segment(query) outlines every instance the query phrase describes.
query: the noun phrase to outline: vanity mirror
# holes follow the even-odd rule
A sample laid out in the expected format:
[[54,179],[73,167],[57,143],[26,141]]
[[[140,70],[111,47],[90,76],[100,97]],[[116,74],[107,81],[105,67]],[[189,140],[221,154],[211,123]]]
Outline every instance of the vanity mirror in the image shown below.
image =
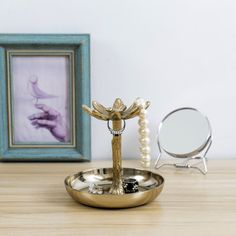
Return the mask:
[[[174,166],[178,168],[193,168],[197,169],[204,174],[208,173],[207,172],[207,160],[206,155],[211,145],[212,141],[212,133],[210,124],[207,117],[205,116],[195,108],[184,107],[175,110],[166,115],[162,121],[159,126],[157,143],[159,150],[159,155],[157,159],[155,164],[155,168],[159,168],[166,165],[170,165]],[[178,162],[165,161],[164,163],[160,163],[160,158],[164,155],[171,157],[182,159],[184,159]],[[201,163],[203,167],[199,167]]]

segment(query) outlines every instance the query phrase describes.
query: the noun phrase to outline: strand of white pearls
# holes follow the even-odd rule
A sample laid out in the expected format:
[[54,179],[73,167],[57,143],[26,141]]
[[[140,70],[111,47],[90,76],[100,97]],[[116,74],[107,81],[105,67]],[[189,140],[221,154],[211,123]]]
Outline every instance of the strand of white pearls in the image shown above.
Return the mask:
[[136,100],[136,105],[140,107],[139,120],[138,122],[139,126],[139,131],[140,155],[141,163],[142,167],[146,167],[144,168],[150,167],[150,159],[151,161],[150,152],[150,145],[149,147],[150,140],[149,135],[150,131],[148,127],[148,124],[149,122],[147,118],[147,110],[145,109],[146,103],[144,99],[139,98],[137,99]]

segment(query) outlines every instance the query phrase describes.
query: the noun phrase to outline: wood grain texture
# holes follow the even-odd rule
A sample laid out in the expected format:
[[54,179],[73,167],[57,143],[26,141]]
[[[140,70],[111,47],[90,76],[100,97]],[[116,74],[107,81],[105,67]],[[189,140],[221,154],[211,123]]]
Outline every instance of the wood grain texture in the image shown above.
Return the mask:
[[[104,161],[88,163],[0,163],[0,235],[66,235],[172,235],[225,235],[236,235],[236,160],[217,161],[208,162],[209,171],[206,177],[195,170],[180,170],[172,168],[163,168],[157,172],[165,177],[165,184],[162,194],[152,203],[141,207],[119,210],[107,210],[91,208],[81,205],[73,201],[65,191],[63,181],[66,176],[87,168],[98,167],[111,167],[111,161]],[[139,167],[138,161],[123,161],[123,167]]]

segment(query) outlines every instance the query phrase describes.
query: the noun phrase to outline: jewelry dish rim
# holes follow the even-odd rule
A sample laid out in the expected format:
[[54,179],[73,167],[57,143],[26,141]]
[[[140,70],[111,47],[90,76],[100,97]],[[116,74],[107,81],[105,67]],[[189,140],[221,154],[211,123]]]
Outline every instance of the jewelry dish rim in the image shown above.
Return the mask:
[[[92,168],[83,170],[76,173],[72,175],[67,176],[64,181],[65,187],[68,193],[75,201],[88,206],[92,207],[113,209],[118,208],[116,209],[135,207],[139,206],[144,205],[154,200],[161,192],[164,186],[164,181],[165,183],[164,177],[157,173],[148,170],[136,168],[125,168],[127,167],[122,168],[122,173],[127,172],[125,171],[131,170],[135,172],[139,172],[139,176],[141,174],[145,177],[144,173],[149,175],[157,181],[157,185],[147,190],[141,192],[131,193],[126,193],[121,195],[107,194],[94,194],[76,189],[71,186],[71,182],[78,177],[78,176],[87,172],[93,172],[100,170],[104,173],[104,171],[111,171],[107,175],[112,173],[112,167],[104,168]],[[124,174],[124,177],[127,178],[128,176]]]

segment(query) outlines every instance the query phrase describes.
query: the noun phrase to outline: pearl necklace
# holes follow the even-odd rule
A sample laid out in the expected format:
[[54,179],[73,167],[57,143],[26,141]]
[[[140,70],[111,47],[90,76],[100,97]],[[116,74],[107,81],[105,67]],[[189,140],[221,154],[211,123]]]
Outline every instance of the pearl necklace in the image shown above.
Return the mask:
[[141,163],[142,167],[150,167],[150,159],[151,161],[150,152],[150,145],[149,147],[150,140],[149,135],[150,131],[148,127],[148,124],[149,122],[147,118],[147,109],[146,111],[145,107],[146,101],[145,103],[144,99],[139,98],[137,99],[136,100],[136,105],[140,107],[139,120],[138,122],[139,126],[139,131],[140,155]]

